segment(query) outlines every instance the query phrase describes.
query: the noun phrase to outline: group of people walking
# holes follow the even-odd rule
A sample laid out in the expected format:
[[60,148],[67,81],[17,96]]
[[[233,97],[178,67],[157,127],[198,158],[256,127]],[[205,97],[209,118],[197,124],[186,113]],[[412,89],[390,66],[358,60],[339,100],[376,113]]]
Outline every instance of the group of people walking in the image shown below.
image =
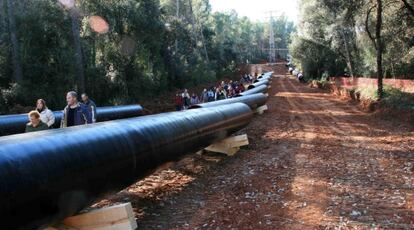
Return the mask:
[[[69,91],[66,96],[67,106],[64,108],[60,126],[61,128],[81,125],[88,124],[96,122],[96,105],[89,97],[85,92],[81,96],[81,102],[78,101],[78,94],[74,91]],[[29,122],[26,126],[25,132],[32,132],[50,129],[55,126],[56,119],[54,113],[46,106],[46,101],[42,99],[38,99],[36,105],[36,109],[28,113],[29,118]]]
[[[182,92],[177,92],[174,99],[175,106],[177,111],[189,109],[188,108],[192,105],[227,99],[227,98],[231,98],[245,91],[245,85],[253,83],[257,77],[249,74],[246,74],[241,77],[240,81],[233,81],[231,80],[227,82],[223,81],[220,84],[204,89],[200,96],[194,93],[190,94],[186,88]],[[78,94],[74,91],[69,91],[66,96],[67,106],[63,109],[63,113],[60,126],[62,128],[87,124],[94,123],[97,121],[96,116],[96,104],[90,99],[86,93],[81,94],[81,102],[78,101]],[[29,122],[26,126],[25,132],[32,132],[50,129],[57,126],[55,124],[56,121],[55,114],[48,108],[44,99],[38,99],[36,103],[36,109],[28,113]]]
[[198,104],[227,99],[227,98],[231,98],[245,91],[245,85],[253,83],[257,76],[253,76],[249,74],[246,74],[242,76],[240,81],[233,81],[231,80],[227,82],[223,81],[215,86],[209,88],[205,88],[199,97],[198,95],[194,93],[190,94],[186,88],[181,92],[179,91],[175,94],[174,101],[175,106],[177,111],[184,110],[188,109],[190,106]]

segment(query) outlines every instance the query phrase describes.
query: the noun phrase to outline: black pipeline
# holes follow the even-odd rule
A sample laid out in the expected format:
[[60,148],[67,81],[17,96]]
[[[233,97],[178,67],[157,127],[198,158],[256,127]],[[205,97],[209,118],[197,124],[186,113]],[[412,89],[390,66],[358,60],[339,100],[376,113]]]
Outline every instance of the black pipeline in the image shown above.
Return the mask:
[[236,103],[243,103],[247,105],[253,110],[257,108],[266,104],[267,98],[264,94],[260,93],[256,94],[248,95],[241,97],[237,97],[224,100],[222,100],[211,102],[199,104],[191,106],[190,109],[203,108],[209,108],[218,106],[222,105],[226,105]]
[[255,88],[259,86],[264,85],[268,86],[270,83],[270,81],[266,79],[267,80],[258,81],[253,84],[250,85],[246,88],[249,90]]
[[249,107],[241,102],[228,105],[205,109],[198,109],[119,120],[88,125],[1,137],[0,144],[0,213],[2,228],[7,229],[35,229],[46,226],[74,214],[105,194],[119,191],[145,176],[162,164],[179,159],[185,154],[192,153],[228,136],[246,126],[252,119],[253,113]]
[[256,87],[252,89],[247,90],[242,93],[239,94],[235,97],[239,97],[249,95],[260,93],[266,93],[268,89],[268,86],[266,85],[261,85]]
[[[140,105],[128,105],[124,106],[97,107],[97,121],[99,122],[120,119],[129,118],[138,116],[142,115],[143,109]],[[15,134],[24,133],[26,124],[29,122],[27,114],[20,114],[16,115],[6,115],[0,116],[0,136],[11,135]],[[61,122],[62,116],[62,112],[54,112],[55,117],[55,121],[54,128],[59,128]]]

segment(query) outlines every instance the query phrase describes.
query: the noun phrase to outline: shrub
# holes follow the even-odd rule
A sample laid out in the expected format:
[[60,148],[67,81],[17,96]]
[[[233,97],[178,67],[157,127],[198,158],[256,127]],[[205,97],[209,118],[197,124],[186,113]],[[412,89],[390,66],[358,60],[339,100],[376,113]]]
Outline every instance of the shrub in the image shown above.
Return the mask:
[[373,101],[377,101],[378,99],[378,92],[377,88],[373,86],[368,86],[370,87],[359,88],[355,89],[355,93],[359,94],[361,99],[369,100]]
[[[386,85],[384,88],[384,96],[381,104],[387,107],[396,109],[409,110],[414,110],[414,95],[409,93],[404,92],[396,88],[391,87]],[[361,99],[376,101],[378,100],[378,91],[376,87],[372,86],[370,87],[358,88],[354,91],[359,94]]]
[[393,108],[407,110],[414,110],[414,95],[412,94],[406,93],[396,88],[395,88],[388,86],[384,87],[384,98],[383,103],[384,103],[388,106]]

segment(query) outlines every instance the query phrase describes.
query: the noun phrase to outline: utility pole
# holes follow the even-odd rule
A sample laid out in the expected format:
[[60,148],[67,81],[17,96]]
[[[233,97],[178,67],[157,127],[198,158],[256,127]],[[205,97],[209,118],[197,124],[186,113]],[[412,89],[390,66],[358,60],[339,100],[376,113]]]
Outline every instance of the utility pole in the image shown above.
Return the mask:
[[270,11],[266,13],[270,14],[269,15],[269,50],[268,48],[269,54],[269,64],[276,63],[276,51],[274,34],[273,26],[274,22],[273,15],[277,13],[277,11]]

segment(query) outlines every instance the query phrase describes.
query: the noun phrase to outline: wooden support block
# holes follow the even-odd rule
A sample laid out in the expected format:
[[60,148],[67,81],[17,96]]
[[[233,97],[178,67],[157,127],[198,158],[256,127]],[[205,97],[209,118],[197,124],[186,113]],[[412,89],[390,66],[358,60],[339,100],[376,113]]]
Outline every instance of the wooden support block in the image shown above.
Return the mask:
[[245,146],[249,144],[249,140],[246,134],[244,135],[230,137],[221,141],[211,145],[204,150],[221,153],[231,156],[235,155],[240,149],[240,147]]
[[202,150],[201,150],[197,152],[196,151],[196,155],[202,155],[204,152],[203,148]]
[[264,112],[268,110],[268,106],[267,105],[263,105],[265,106],[262,106],[256,109],[256,113],[260,115],[264,114]]
[[122,204],[105,208],[95,210],[70,217],[66,219],[60,224],[57,227],[58,230],[123,230],[135,230],[137,227],[137,225],[131,203],[125,203],[127,204]]

